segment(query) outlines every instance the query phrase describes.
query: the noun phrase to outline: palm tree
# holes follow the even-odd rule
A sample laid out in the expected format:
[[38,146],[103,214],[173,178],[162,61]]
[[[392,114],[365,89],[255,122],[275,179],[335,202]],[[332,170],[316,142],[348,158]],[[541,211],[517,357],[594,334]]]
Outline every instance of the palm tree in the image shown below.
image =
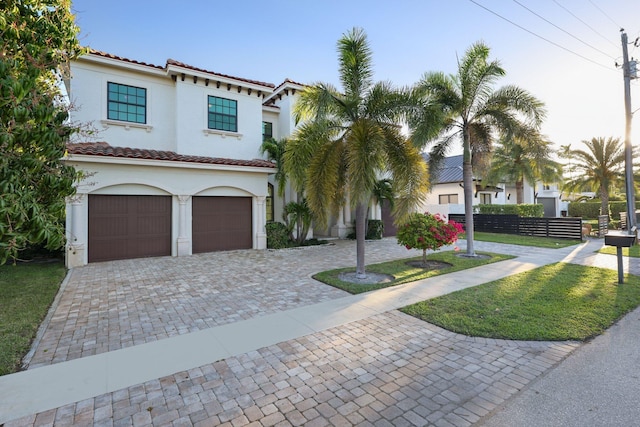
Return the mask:
[[523,124],[534,129],[538,128],[545,114],[543,104],[528,92],[516,86],[510,85],[494,89],[495,82],[506,73],[497,61],[488,61],[490,49],[484,44],[479,42],[472,45],[458,63],[457,74],[447,75],[441,72],[426,73],[415,88],[415,93],[427,101],[430,106],[437,105],[441,111],[442,126],[437,138],[432,137],[434,115],[432,107],[411,118],[410,125],[413,130],[413,142],[421,147],[431,145],[429,156],[430,170],[436,170],[442,160],[451,149],[454,142],[462,140],[463,156],[463,175],[465,214],[466,222],[467,256],[475,256],[474,245],[473,206],[473,165],[490,153],[495,131],[511,136],[518,133]]
[[267,155],[267,159],[274,163],[275,163],[277,169],[274,176],[277,186],[277,195],[282,198],[283,208],[283,217],[286,217],[285,209],[286,205],[285,191],[287,180],[287,175],[284,166],[284,156],[287,139],[283,139],[277,140],[273,138],[267,138],[261,145],[260,150],[262,155]]
[[509,138],[504,136],[500,139],[499,144],[494,150],[489,171],[485,179],[492,184],[500,182],[515,182],[516,190],[516,204],[524,204],[524,180],[534,186],[536,181],[551,182],[559,181],[562,176],[562,166],[550,158],[553,151],[551,142],[547,140],[534,129],[524,134]]
[[364,250],[367,208],[378,178],[384,173],[392,179],[394,192],[397,196],[394,206],[396,218],[401,219],[425,197],[428,174],[419,152],[402,134],[398,119],[407,103],[406,97],[387,82],[372,83],[372,57],[364,30],[355,28],[338,40],[339,68],[342,91],[327,83],[316,83],[302,91],[294,110],[296,121],[303,121],[285,151],[285,161],[292,181],[297,188],[306,190],[308,204],[318,222],[327,225],[329,212],[335,213],[343,206],[348,194],[356,213],[357,278],[366,278]]
[[[313,217],[306,200],[302,198],[300,202],[290,202],[285,205],[283,216],[286,216],[287,228],[290,235],[290,240],[295,241],[298,245],[302,245],[306,239],[312,222]],[[295,227],[296,232],[295,236],[292,234]]]
[[610,193],[624,181],[624,169],[625,155],[622,142],[617,138],[594,137],[590,140],[582,140],[587,149],[571,150],[568,157],[574,161],[573,166],[577,173],[565,186],[569,191],[581,191],[588,190],[595,191],[601,199],[601,215],[608,215],[609,210],[608,206]]

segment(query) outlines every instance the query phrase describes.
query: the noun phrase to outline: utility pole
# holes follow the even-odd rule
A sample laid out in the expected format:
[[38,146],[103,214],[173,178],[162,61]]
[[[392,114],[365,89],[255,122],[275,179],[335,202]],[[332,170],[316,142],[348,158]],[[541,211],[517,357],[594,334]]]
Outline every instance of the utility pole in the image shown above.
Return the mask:
[[625,104],[625,120],[626,118],[624,149],[625,151],[625,185],[627,204],[627,231],[629,235],[637,228],[637,222],[635,212],[635,202],[633,173],[631,135],[631,129],[632,115],[631,106],[630,83],[631,78],[635,78],[638,76],[632,75],[628,55],[628,51],[627,47],[628,43],[627,34],[621,28],[621,38],[623,53],[623,70],[624,82]]

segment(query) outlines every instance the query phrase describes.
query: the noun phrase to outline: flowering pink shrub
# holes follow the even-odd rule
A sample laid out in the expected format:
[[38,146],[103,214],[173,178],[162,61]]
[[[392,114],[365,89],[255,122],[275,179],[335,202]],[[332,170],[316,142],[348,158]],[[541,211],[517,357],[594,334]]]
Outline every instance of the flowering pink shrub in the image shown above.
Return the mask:
[[410,214],[408,221],[399,227],[396,236],[399,244],[403,245],[408,249],[423,249],[423,263],[426,263],[426,250],[437,250],[442,246],[452,244],[457,241],[459,234],[463,233],[463,229],[462,225],[454,221],[446,222],[444,218],[438,214],[433,215],[427,212],[423,214],[419,213]]

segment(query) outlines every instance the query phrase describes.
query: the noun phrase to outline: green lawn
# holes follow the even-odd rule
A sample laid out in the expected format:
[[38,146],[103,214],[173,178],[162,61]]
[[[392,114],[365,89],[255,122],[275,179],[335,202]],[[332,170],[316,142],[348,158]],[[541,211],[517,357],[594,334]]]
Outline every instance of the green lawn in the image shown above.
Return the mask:
[[313,278],[322,282],[355,294],[397,285],[469,268],[513,258],[513,256],[492,253],[478,252],[478,254],[491,255],[490,259],[474,258],[468,258],[457,256],[460,252],[448,251],[433,253],[427,256],[427,260],[441,261],[451,264],[451,267],[435,270],[428,270],[412,267],[406,264],[407,261],[421,260],[421,257],[392,261],[366,266],[366,272],[386,274],[393,276],[395,280],[386,283],[370,284],[357,284],[343,281],[338,278],[340,273],[355,271],[355,268],[345,268],[327,271],[316,274]]
[[617,285],[617,271],[564,263],[556,263],[485,284],[405,307],[402,311],[448,330],[471,336],[521,340],[587,340],[600,334],[626,313],[632,310],[640,304],[640,277],[628,275],[623,285]]
[[[623,257],[624,256],[640,258],[640,245],[636,245],[629,248],[622,248]],[[598,253],[617,255],[617,248],[613,246],[605,246],[597,252],[600,252]]]
[[21,359],[28,351],[32,341],[54,298],[65,275],[65,268],[62,262],[41,263],[10,265],[0,266],[0,376],[19,371]]
[[[474,240],[501,243],[548,248],[561,248],[582,243],[582,240],[563,239],[528,236],[505,234],[481,232],[474,232]],[[460,238],[464,238],[463,234]]]

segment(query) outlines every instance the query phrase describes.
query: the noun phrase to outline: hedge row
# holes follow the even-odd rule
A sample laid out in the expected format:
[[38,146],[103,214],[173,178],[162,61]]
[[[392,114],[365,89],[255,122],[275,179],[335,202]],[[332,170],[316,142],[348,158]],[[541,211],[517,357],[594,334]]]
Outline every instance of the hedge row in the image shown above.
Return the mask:
[[521,217],[544,217],[544,206],[541,204],[503,204],[505,205],[497,204],[480,204],[475,207],[476,213],[485,214],[510,214],[517,215]]
[[[585,219],[596,219],[600,213],[601,202],[573,202],[569,204],[568,211],[568,216],[581,217]],[[626,201],[610,201],[609,206],[610,216],[612,220],[619,220],[619,212],[626,212]],[[636,209],[640,209],[640,201],[636,201]]]

